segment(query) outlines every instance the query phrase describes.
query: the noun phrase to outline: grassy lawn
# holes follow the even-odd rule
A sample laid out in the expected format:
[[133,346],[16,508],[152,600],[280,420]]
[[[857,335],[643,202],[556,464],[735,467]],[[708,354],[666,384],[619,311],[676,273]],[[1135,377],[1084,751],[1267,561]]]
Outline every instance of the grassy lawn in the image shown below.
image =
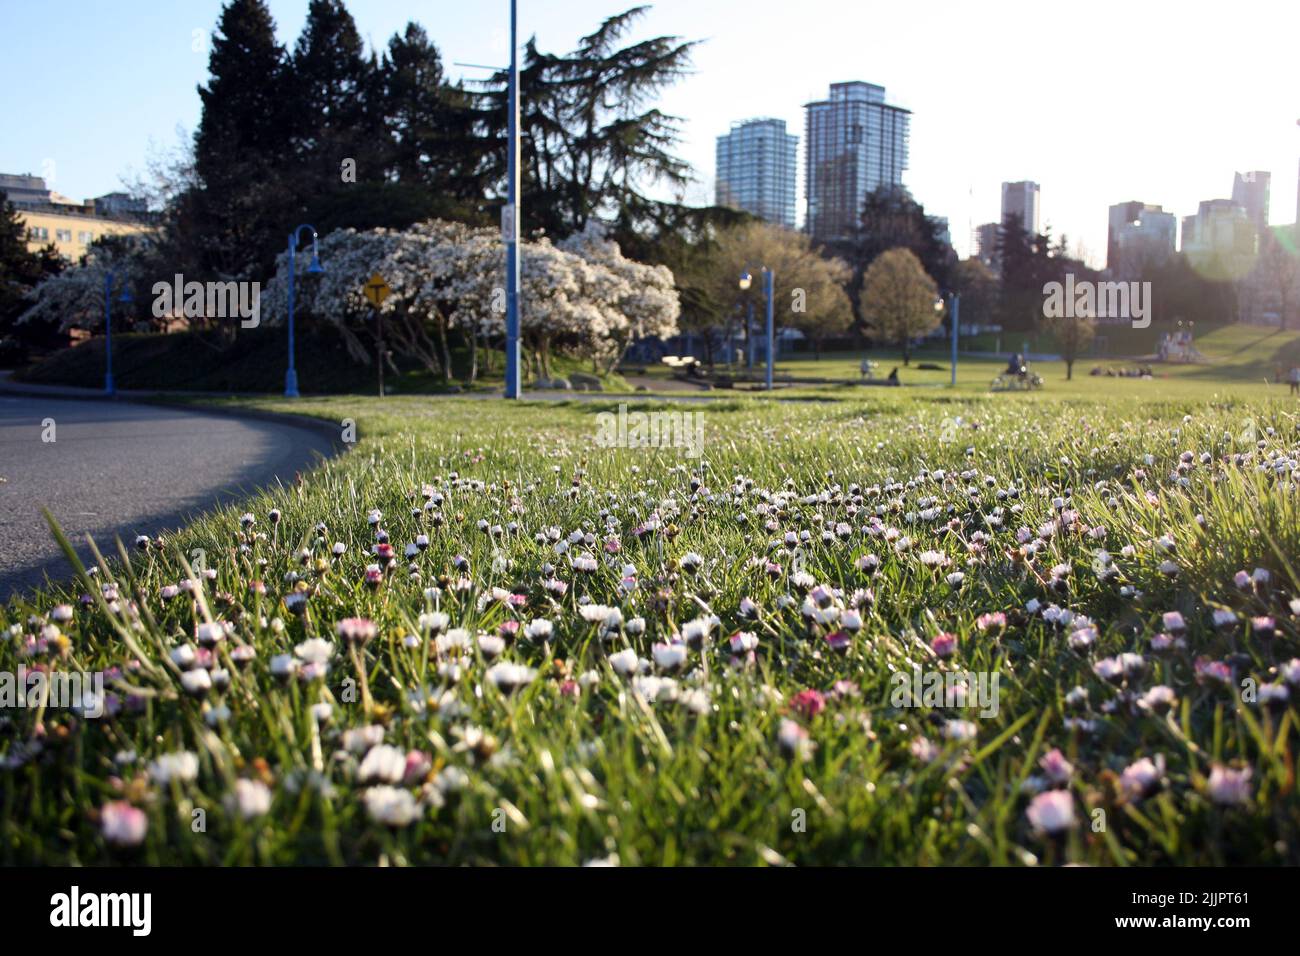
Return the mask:
[[[117,387],[124,389],[281,394],[288,361],[287,338],[284,328],[239,329],[230,340],[213,332],[184,332],[169,334],[126,333],[114,336],[114,369]],[[355,361],[341,336],[331,329],[310,325],[299,331],[295,349],[295,362],[302,394],[378,393],[377,366]],[[16,380],[35,384],[101,388],[106,362],[104,338],[94,338],[71,348],[60,350],[17,372]],[[479,371],[474,384],[468,383],[471,360],[469,348],[458,344],[451,348],[451,388],[458,391],[499,391],[503,383],[504,360],[502,351],[479,350]],[[387,370],[385,386],[389,394],[428,394],[449,390],[441,376],[410,360],[399,361],[400,375]],[[559,355],[553,361],[553,374],[566,377],[576,372],[594,374],[590,363]],[[618,375],[599,375],[606,390],[632,391]],[[363,346],[373,352],[374,344],[361,339]]]
[[[1196,344],[1207,360],[1195,365],[1155,364],[1151,380],[1088,375],[1092,367],[1131,369],[1138,363],[1130,358],[1081,358],[1075,365],[1073,378],[1067,382],[1064,362],[1046,361],[1033,363],[1034,370],[1044,378],[1046,393],[1066,397],[1095,397],[1101,389],[1107,394],[1150,400],[1210,398],[1219,393],[1240,398],[1286,394],[1288,386],[1275,384],[1279,372],[1283,378],[1290,366],[1300,362],[1300,331],[1229,324],[1197,338]],[[780,357],[776,365],[777,375],[858,382],[863,357],[876,363],[875,375],[882,379],[896,366],[903,388],[949,386],[951,353],[945,348],[923,349],[912,356],[911,366],[903,366],[901,353],[887,349],[852,352],[826,353],[821,359],[803,354]],[[1006,368],[1007,355],[993,358],[959,354],[958,393],[972,396],[987,392],[993,379]],[[783,396],[844,397],[842,384],[797,384],[782,389]],[[652,377],[669,377],[668,368],[654,365],[645,371]],[[862,387],[861,394],[875,395],[876,387]],[[938,365],[938,370],[916,368],[921,364]],[[761,362],[753,371],[762,376]]]
[[[423,397],[262,399],[243,404],[357,423],[359,445],[309,475],[115,561],[64,593],[44,593],[1,611],[0,666],[109,672],[110,707],[100,720],[54,708],[8,710],[0,734],[0,863],[425,863],[1300,864],[1300,804],[1295,793],[1300,641],[1300,405],[1266,388],[1186,373],[1153,382],[1052,377],[1043,393],[989,395],[985,386],[856,390],[840,400],[778,406],[745,397],[682,408],[702,415],[703,457],[675,448],[605,447],[596,440],[617,402],[505,403]],[[924,688],[961,678],[969,690],[910,699],[913,677]],[[382,529],[395,554],[376,554]]]

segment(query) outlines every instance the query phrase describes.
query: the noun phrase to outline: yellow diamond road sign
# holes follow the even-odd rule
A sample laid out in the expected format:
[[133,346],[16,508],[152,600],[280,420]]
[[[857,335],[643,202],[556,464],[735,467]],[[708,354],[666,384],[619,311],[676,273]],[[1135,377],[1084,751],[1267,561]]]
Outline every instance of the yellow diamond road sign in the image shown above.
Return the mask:
[[366,298],[375,308],[379,308],[391,292],[391,289],[384,278],[377,271],[366,283],[363,290]]

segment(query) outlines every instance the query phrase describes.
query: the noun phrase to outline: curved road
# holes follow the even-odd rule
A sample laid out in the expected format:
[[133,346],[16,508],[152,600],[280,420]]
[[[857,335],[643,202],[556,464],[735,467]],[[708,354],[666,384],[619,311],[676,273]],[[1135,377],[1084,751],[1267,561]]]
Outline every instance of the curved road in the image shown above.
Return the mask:
[[[287,482],[334,450],[324,433],[285,423],[130,403],[0,395],[0,602],[41,584],[46,576],[65,581],[73,573],[45,523],[40,509],[47,506],[88,563],[87,533],[107,556],[114,547],[113,536],[119,534],[129,548],[135,536],[176,528],[214,505],[232,502],[277,479]],[[52,442],[45,422],[51,418],[54,426]]]

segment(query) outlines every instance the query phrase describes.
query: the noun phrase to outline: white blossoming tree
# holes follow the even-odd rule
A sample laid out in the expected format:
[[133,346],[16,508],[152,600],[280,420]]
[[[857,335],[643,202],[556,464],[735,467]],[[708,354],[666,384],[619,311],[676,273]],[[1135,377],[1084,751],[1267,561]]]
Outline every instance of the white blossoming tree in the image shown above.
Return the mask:
[[[370,353],[347,327],[347,321],[365,318],[373,311],[361,291],[369,277],[378,271],[393,291],[383,304],[387,334],[396,348],[446,377],[451,373],[447,331],[457,329],[471,346],[471,381],[477,371],[479,343],[500,340],[505,331],[504,248],[496,231],[434,220],[404,230],[338,231],[319,241],[319,254],[325,274],[309,276],[310,250],[296,256],[296,308],[338,324],[355,356],[368,362]],[[557,247],[545,239],[521,244],[521,336],[535,359],[537,375],[551,377],[553,350],[561,348],[611,370],[638,335],[673,335],[680,309],[671,271],[626,260],[616,245],[590,229]],[[287,309],[287,253],[277,260],[277,273],[263,294],[263,321],[283,322]]]
[[608,372],[620,362],[631,344],[640,338],[653,337],[666,338],[676,333],[681,309],[673,274],[666,266],[640,263],[624,257],[617,243],[606,238],[599,224],[590,221],[586,229],[561,242],[562,248],[578,255],[608,275],[600,284],[598,301],[607,302],[623,321],[612,322],[608,332],[609,344],[605,350]]
[[[311,248],[305,248],[295,256],[295,310],[298,317],[307,312],[335,324],[354,359],[369,363],[371,352],[358,337],[349,321],[371,322],[374,311],[362,293],[367,280],[378,271],[393,291],[381,308],[385,314],[386,332],[400,349],[436,372],[445,370],[432,342],[423,331],[430,317],[415,300],[427,277],[416,250],[430,245],[411,233],[379,229],[363,232],[347,229],[333,232],[319,241],[319,257],[325,270],[316,276],[308,273],[311,260]],[[287,319],[288,285],[288,253],[282,253],[277,259],[277,272],[262,293],[262,321],[271,324],[281,323]]]
[[[114,272],[113,297],[117,298],[124,287],[136,288],[140,265],[138,256],[128,248],[114,245],[94,245],[89,250],[83,263],[43,280],[28,294],[33,304],[19,316],[17,322],[44,322],[53,324],[61,333],[76,328],[92,331],[102,330],[104,321],[104,283],[109,271]],[[122,306],[114,302],[114,320],[122,316]]]

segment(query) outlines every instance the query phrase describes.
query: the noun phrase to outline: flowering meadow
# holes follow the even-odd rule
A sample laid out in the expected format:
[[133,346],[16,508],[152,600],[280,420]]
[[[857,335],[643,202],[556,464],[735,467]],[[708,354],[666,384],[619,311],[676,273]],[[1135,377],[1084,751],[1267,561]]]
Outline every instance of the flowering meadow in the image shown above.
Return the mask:
[[64,590],[35,594],[1,611],[0,667],[104,673],[103,716],[30,705],[0,716],[0,864],[828,864],[1300,864],[1300,805],[1295,790],[1300,654],[1300,415],[1294,402],[1173,401],[1002,395],[952,399],[936,394],[801,404],[730,400],[691,406],[705,417],[703,451],[597,445],[596,417],[610,402],[525,404],[408,398],[247,402],[358,424],[359,444],[289,486],[260,495],[166,538],[100,542],[104,564]]

